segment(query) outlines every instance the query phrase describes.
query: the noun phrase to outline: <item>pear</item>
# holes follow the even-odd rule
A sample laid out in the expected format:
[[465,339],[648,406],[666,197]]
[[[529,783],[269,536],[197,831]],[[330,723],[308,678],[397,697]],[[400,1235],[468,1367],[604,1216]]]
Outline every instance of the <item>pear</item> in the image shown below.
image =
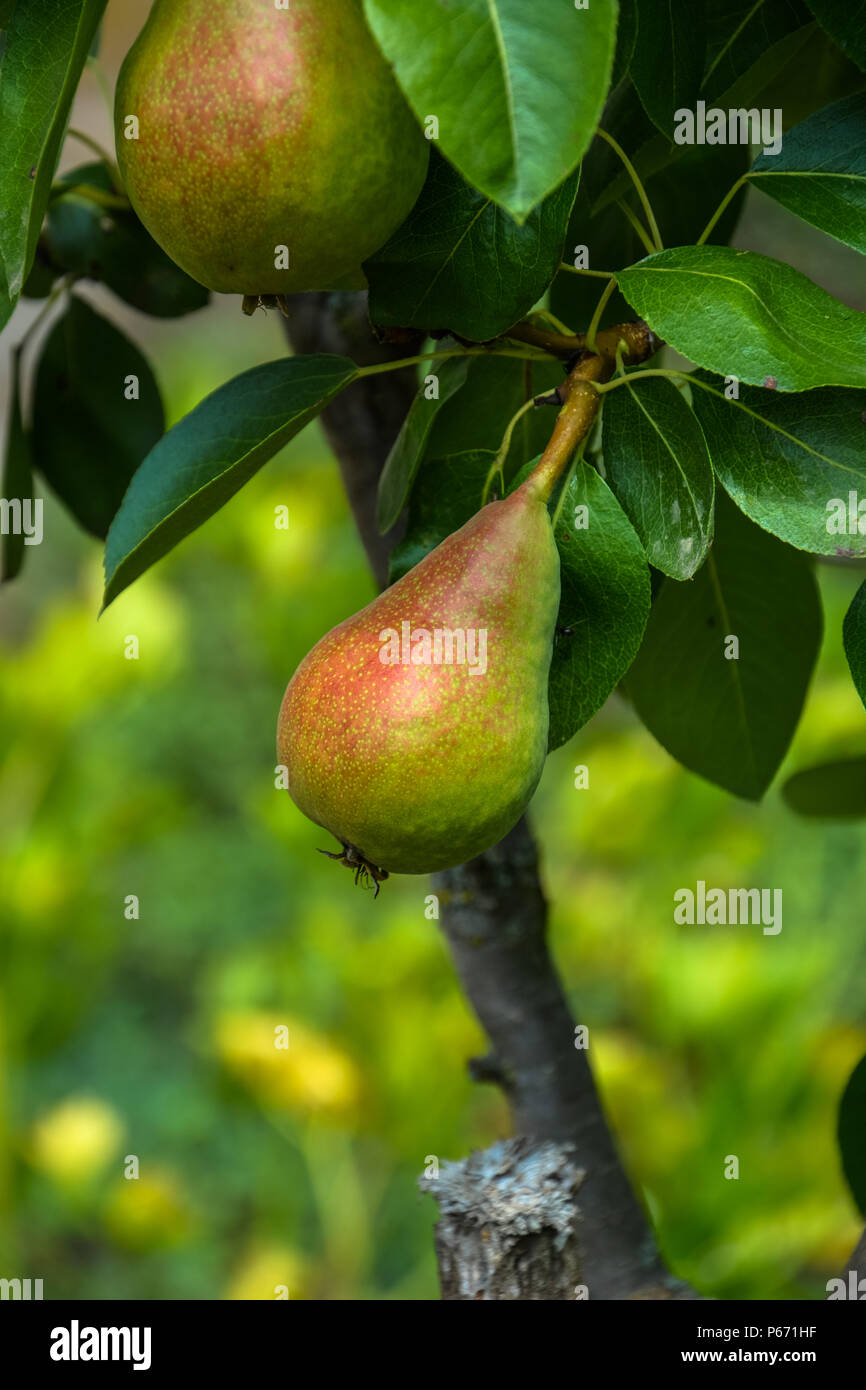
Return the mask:
[[430,148],[364,21],[360,0],[292,0],[286,8],[265,0],[158,0],[123,65],[117,85],[115,119],[118,162],[132,207],[155,240],[184,271],[211,290],[268,301],[294,291],[365,288],[361,263],[384,243],[405,218],[422,190]]
[[491,502],[364,609],[329,632],[302,661],[287,687],[279,716],[278,756],[288,773],[288,791],[301,811],[340,840],[343,852],[331,855],[377,884],[391,872],[419,874],[459,864],[492,846],[516,824],[539,780],[547,751],[548,717],[547,683],[560,595],[559,562],[547,502],[555,477],[543,464],[505,500]]

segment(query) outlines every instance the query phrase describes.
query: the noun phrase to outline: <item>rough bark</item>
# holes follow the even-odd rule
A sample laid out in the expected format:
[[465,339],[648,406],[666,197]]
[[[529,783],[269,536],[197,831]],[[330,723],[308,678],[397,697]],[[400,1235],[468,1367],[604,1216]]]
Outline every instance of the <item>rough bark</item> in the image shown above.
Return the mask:
[[[443,1205],[436,1240],[443,1296],[448,1299],[559,1299],[576,1297],[575,1284],[586,1285],[589,1298],[695,1297],[664,1270],[643,1212],[622,1169],[594,1084],[586,1052],[574,1048],[575,1027],[546,944],[547,917],[535,846],[524,820],[499,845],[466,865],[436,876],[442,926],[464,989],[492,1045],[492,1057],[472,1065],[476,1079],[498,1081],[511,1101],[517,1148],[494,1149],[447,1168],[448,1178],[427,1183]],[[379,474],[418,385],[412,370],[362,379],[328,407],[323,416],[324,429],[338,459],[360,535],[379,583],[384,584],[392,536],[379,537],[375,526],[375,493]],[[296,351],[342,353],[361,363],[413,354],[416,344],[378,345],[370,333],[364,297],[312,294],[291,299],[288,334]],[[514,1228],[514,1188],[516,1180],[535,1216],[524,1232]],[[555,1192],[536,1191],[532,1182],[545,1172]],[[557,1220],[542,1219],[553,1208]]]
[[584,1296],[576,1194],[585,1174],[575,1165],[572,1147],[520,1138],[503,1141],[458,1163],[444,1163],[439,1174],[420,1179],[420,1187],[434,1195],[442,1213],[436,1229],[436,1247],[443,1300],[513,1301],[568,1300]]

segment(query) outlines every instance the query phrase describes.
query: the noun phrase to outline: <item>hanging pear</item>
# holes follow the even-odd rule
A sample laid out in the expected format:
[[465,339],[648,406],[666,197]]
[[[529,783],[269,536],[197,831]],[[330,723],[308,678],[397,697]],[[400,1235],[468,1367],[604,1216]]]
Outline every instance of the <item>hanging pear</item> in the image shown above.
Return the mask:
[[296,291],[363,288],[366,283],[360,264],[385,242],[405,218],[422,190],[430,149],[366,23],[360,0],[293,0],[287,5],[259,0],[158,0],[123,65],[117,85],[115,120],[118,163],[130,201],[144,225],[167,254],[192,277],[215,292],[244,294],[248,311],[258,302]]
[[301,663],[286,690],[279,717],[277,756],[288,772],[288,789],[295,803],[309,818],[332,833],[343,847],[334,857],[377,882],[392,872],[419,874],[460,864],[492,846],[516,824],[539,780],[547,751],[548,719],[547,683],[560,595],[559,561],[547,504],[557,473],[543,462],[512,495],[487,505],[370,605],[328,633]]

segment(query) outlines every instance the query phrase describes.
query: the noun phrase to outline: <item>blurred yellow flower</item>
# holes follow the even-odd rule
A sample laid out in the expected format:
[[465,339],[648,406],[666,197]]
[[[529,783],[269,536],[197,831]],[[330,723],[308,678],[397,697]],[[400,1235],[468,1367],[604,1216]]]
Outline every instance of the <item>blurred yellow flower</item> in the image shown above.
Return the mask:
[[223,1297],[231,1301],[273,1301],[288,1296],[289,1300],[306,1297],[307,1278],[302,1259],[286,1245],[266,1245],[252,1248],[243,1258],[229,1282]]
[[223,1014],[217,1022],[215,1033],[216,1050],[226,1068],[246,1086],[262,1104],[280,1109],[313,1112],[335,1118],[345,1118],[354,1112],[361,1093],[361,1075],[351,1057],[327,1039],[294,1019],[261,1011],[247,1010]]
[[124,1130],[122,1119],[112,1107],[98,1098],[80,1096],[69,1098],[55,1106],[36,1122],[31,1133],[30,1154],[32,1163],[61,1185],[77,1185],[98,1173],[118,1150]]
[[168,1247],[183,1243],[191,1234],[193,1227],[192,1214],[179,1178],[167,1168],[149,1166],[138,1178],[119,1178],[108,1194],[104,1210],[106,1228],[117,1244],[129,1250],[142,1251]]

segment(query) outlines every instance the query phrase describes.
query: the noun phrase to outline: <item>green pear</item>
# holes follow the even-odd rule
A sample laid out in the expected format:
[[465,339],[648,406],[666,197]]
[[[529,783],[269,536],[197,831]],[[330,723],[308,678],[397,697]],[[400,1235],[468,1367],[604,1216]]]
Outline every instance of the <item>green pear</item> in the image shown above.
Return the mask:
[[294,0],[285,8],[269,0],[158,0],[123,65],[117,87],[115,118],[118,161],[130,202],[148,231],[179,267],[211,290],[259,299],[297,291],[364,288],[361,263],[384,243],[409,213],[424,183],[430,149],[364,19],[360,0]]
[[547,683],[560,596],[560,569],[547,501],[555,476],[542,464],[513,494],[487,505],[370,605],[328,633],[301,663],[286,690],[279,717],[278,756],[288,773],[288,791],[301,811],[335,836],[342,846],[341,861],[378,882],[390,872],[418,874],[457,865],[491,847],[516,824],[539,780],[547,751],[548,721]]

